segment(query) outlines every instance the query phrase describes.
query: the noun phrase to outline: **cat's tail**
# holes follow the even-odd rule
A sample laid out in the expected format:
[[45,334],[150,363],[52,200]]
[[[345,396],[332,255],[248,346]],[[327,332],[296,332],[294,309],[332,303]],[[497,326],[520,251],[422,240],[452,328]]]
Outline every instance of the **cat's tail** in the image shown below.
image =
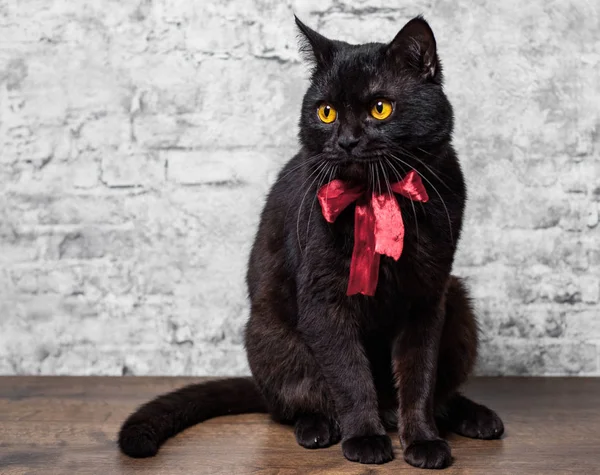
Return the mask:
[[118,444],[122,452],[131,457],[139,458],[155,456],[164,441],[187,428],[210,418],[231,414],[252,413],[267,413],[267,406],[252,378],[240,377],[210,381],[187,386],[170,393],[160,396],[138,408],[124,423],[119,433]]

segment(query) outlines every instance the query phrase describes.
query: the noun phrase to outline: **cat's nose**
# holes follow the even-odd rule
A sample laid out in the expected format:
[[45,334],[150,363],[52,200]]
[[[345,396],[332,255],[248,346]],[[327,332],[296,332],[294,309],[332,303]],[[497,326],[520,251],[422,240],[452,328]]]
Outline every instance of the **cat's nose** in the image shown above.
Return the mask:
[[338,145],[343,149],[348,152],[349,152],[357,146],[359,142],[359,138],[349,135],[343,135],[339,137],[338,141]]

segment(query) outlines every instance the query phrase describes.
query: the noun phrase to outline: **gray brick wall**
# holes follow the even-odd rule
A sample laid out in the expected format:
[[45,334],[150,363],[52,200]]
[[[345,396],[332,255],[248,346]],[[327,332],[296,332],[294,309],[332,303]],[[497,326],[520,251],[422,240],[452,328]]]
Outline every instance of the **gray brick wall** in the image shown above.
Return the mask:
[[468,216],[455,271],[470,280],[481,319],[482,339],[480,374],[568,374],[599,375],[600,295],[600,8],[588,0],[419,1],[161,0],[77,2],[30,0],[0,1],[0,374],[232,374],[248,372],[242,345],[242,328],[248,312],[243,282],[246,260],[263,198],[278,169],[297,149],[297,118],[307,70],[298,58],[292,12],[327,35],[355,42],[390,40],[408,18],[424,12],[435,30],[447,77],[447,91],[456,109],[456,143],[470,187]]

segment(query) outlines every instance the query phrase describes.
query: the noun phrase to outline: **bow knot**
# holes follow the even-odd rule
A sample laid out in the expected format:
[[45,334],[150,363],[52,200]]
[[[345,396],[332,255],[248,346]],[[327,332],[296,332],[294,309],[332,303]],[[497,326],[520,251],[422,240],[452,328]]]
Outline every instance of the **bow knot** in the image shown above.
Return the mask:
[[[380,255],[386,255],[398,261],[402,253],[404,237],[404,226],[398,201],[392,193],[379,193],[373,192],[368,196],[363,187],[350,187],[342,181],[336,179],[321,187],[318,192],[318,198],[324,218],[332,224],[345,208],[356,201],[355,214],[354,241],[347,295],[361,294],[371,296],[375,294],[378,279]],[[428,202],[428,196],[419,175],[413,169],[402,180],[391,185],[391,190],[415,201]]]

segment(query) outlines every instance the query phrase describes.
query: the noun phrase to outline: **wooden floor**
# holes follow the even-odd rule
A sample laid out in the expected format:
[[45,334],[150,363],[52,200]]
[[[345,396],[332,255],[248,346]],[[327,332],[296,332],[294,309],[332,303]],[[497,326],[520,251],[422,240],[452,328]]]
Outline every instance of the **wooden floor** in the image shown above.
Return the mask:
[[[263,474],[267,475],[428,473],[410,467],[403,461],[397,437],[393,435],[396,460],[381,466],[369,466],[352,463],[344,459],[339,445],[323,450],[309,451],[296,445],[292,429],[272,423],[265,415],[228,416],[203,423],[169,441],[154,459],[132,460],[119,453],[114,442],[120,423],[139,404],[160,393],[197,380],[178,378],[134,378],[0,377],[0,475],[45,474],[165,474]],[[465,393],[499,411],[506,425],[506,435],[499,441],[477,441],[450,435],[450,442],[455,460],[453,466],[443,472],[449,474],[504,474],[511,475],[544,474],[600,474],[600,379],[476,379],[467,386]]]

